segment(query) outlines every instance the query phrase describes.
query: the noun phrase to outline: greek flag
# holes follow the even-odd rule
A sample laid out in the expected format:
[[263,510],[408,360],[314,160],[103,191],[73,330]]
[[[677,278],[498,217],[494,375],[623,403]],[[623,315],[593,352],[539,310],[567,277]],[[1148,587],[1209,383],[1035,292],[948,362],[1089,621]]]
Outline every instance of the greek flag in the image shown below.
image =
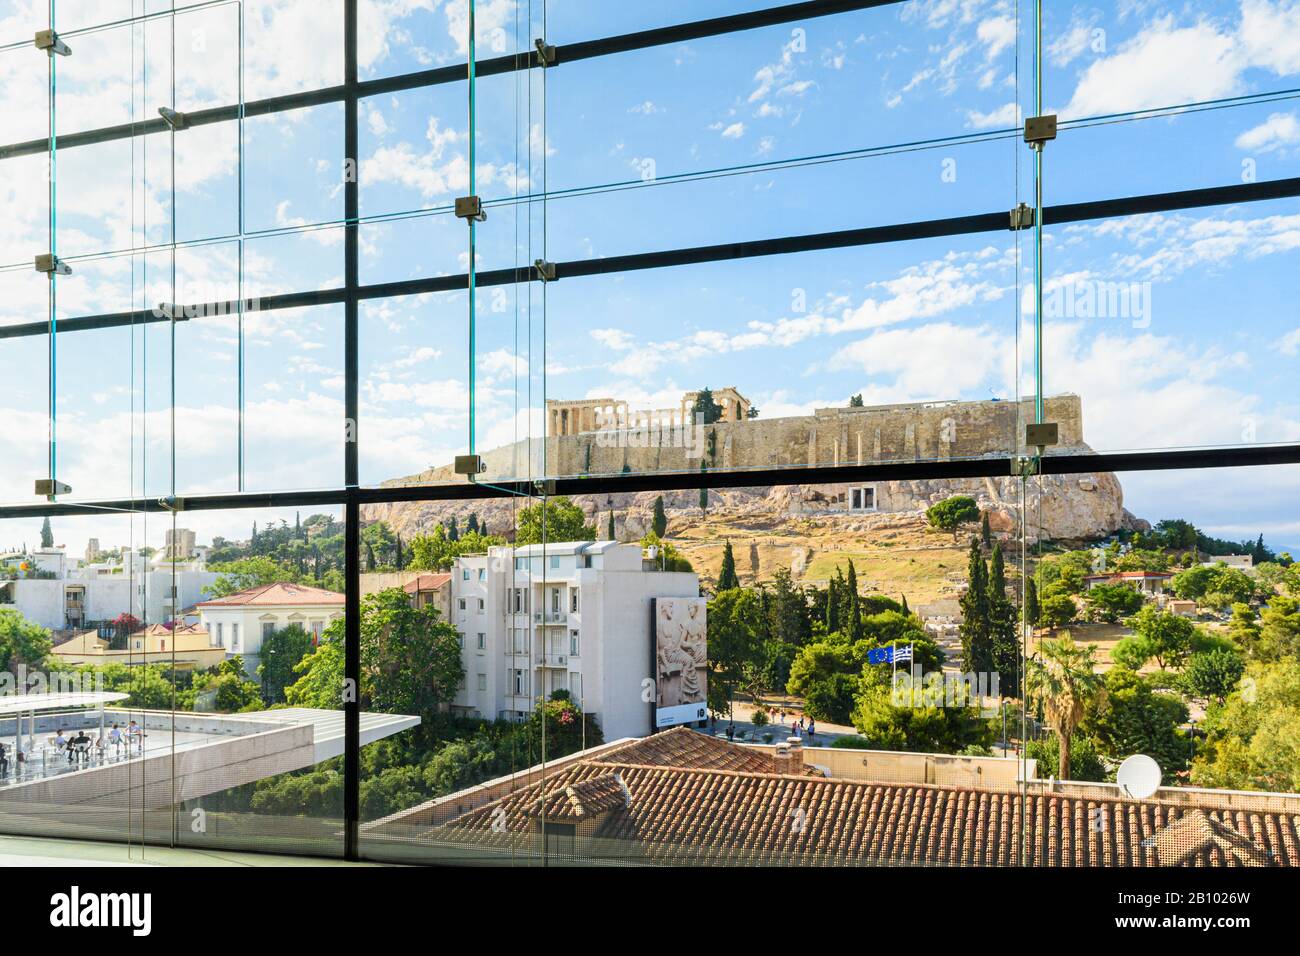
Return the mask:
[[892,655],[892,661],[896,663],[905,661],[910,662],[913,658],[913,645],[909,645],[904,648],[897,648]]

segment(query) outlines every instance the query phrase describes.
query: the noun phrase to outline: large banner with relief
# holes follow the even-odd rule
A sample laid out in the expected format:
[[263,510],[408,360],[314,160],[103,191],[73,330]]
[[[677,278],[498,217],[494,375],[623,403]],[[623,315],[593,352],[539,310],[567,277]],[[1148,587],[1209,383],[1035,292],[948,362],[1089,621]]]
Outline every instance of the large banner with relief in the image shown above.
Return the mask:
[[707,635],[706,624],[707,602],[704,598],[660,598],[652,599],[656,699],[654,725],[656,729],[682,724],[694,724],[707,720]]

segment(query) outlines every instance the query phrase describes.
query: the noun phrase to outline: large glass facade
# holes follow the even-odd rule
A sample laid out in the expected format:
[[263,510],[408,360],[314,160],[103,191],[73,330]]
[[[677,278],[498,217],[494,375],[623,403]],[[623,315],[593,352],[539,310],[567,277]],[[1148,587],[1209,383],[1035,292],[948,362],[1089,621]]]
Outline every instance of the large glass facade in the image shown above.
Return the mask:
[[1291,109],[1300,19],[1285,3],[1050,7],[1021,0],[607,3],[594,0],[217,0],[191,3],[0,0],[0,367],[6,423],[0,475],[0,832],[416,863],[1157,866],[1296,865],[1300,775],[1296,751],[1300,425],[1293,389],[1300,332],[1291,306],[1300,128]]

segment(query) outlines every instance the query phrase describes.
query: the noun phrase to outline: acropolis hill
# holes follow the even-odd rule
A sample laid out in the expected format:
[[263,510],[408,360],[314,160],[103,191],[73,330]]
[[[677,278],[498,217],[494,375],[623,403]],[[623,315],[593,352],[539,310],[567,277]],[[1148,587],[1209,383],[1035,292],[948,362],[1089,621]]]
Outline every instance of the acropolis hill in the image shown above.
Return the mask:
[[[525,441],[484,452],[487,480],[533,475],[569,476],[647,472],[672,472],[731,469],[939,460],[1007,455],[1033,414],[1033,400],[917,403],[869,407],[822,408],[809,415],[767,419],[749,417],[751,404],[732,387],[713,391],[723,416],[711,426],[689,425],[696,393],[686,393],[677,409],[635,411],[613,398],[547,402],[547,440]],[[890,481],[858,484],[817,484],[710,491],[709,517],[746,516],[766,528],[786,518],[825,518],[866,530],[881,516],[919,512],[954,493],[972,495],[989,514],[993,531],[1008,534],[1018,531],[1020,481],[1006,478]],[[1122,489],[1113,473],[1040,476],[1029,482],[1027,508],[1030,539],[1074,540],[1096,538],[1142,523],[1124,510]],[[656,492],[576,497],[604,534],[607,511],[614,510],[620,537],[633,540],[648,529]],[[428,503],[368,506],[366,520],[386,519],[404,537],[427,529],[449,517],[469,513],[465,504]],[[1059,453],[1085,453],[1080,399],[1072,394],[1046,398],[1045,419],[1059,424]],[[474,504],[473,508],[494,533],[508,531],[517,502],[499,500]],[[700,518],[698,490],[662,493],[669,514]],[[465,480],[446,465],[386,484],[446,483]]]

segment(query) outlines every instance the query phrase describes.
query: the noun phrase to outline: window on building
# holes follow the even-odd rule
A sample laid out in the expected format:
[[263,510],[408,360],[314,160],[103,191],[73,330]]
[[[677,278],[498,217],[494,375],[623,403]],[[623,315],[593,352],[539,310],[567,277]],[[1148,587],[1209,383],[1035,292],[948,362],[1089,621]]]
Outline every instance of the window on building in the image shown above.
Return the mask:
[[570,634],[569,649],[570,656],[580,656],[580,643],[579,632],[576,630],[571,630]]
[[223,631],[224,625],[220,622],[215,625],[215,646],[220,646],[224,647],[224,636]]
[[477,674],[477,691],[481,693],[487,691],[487,676],[484,672]]
[[482,632],[478,632],[476,639],[476,648],[481,651],[486,649],[486,634]]
[[560,557],[557,555],[551,555],[549,561],[549,567],[554,570],[560,568]]
[[582,677],[581,672],[569,671],[569,689],[572,700],[581,702],[582,698]]
[[570,612],[576,612],[579,610],[579,602],[578,591],[575,589],[570,591]]
[[269,638],[275,633],[276,627],[275,623],[271,622],[262,622],[261,634],[264,641]]
[[467,568],[462,570],[462,581],[470,581],[470,570]]
[[850,509],[857,511],[873,511],[877,510],[876,499],[876,489],[874,485],[858,487],[850,489]]
[[458,599],[458,610],[465,611],[467,606],[465,597]]
[[231,623],[231,651],[240,651],[240,625],[237,623]]

